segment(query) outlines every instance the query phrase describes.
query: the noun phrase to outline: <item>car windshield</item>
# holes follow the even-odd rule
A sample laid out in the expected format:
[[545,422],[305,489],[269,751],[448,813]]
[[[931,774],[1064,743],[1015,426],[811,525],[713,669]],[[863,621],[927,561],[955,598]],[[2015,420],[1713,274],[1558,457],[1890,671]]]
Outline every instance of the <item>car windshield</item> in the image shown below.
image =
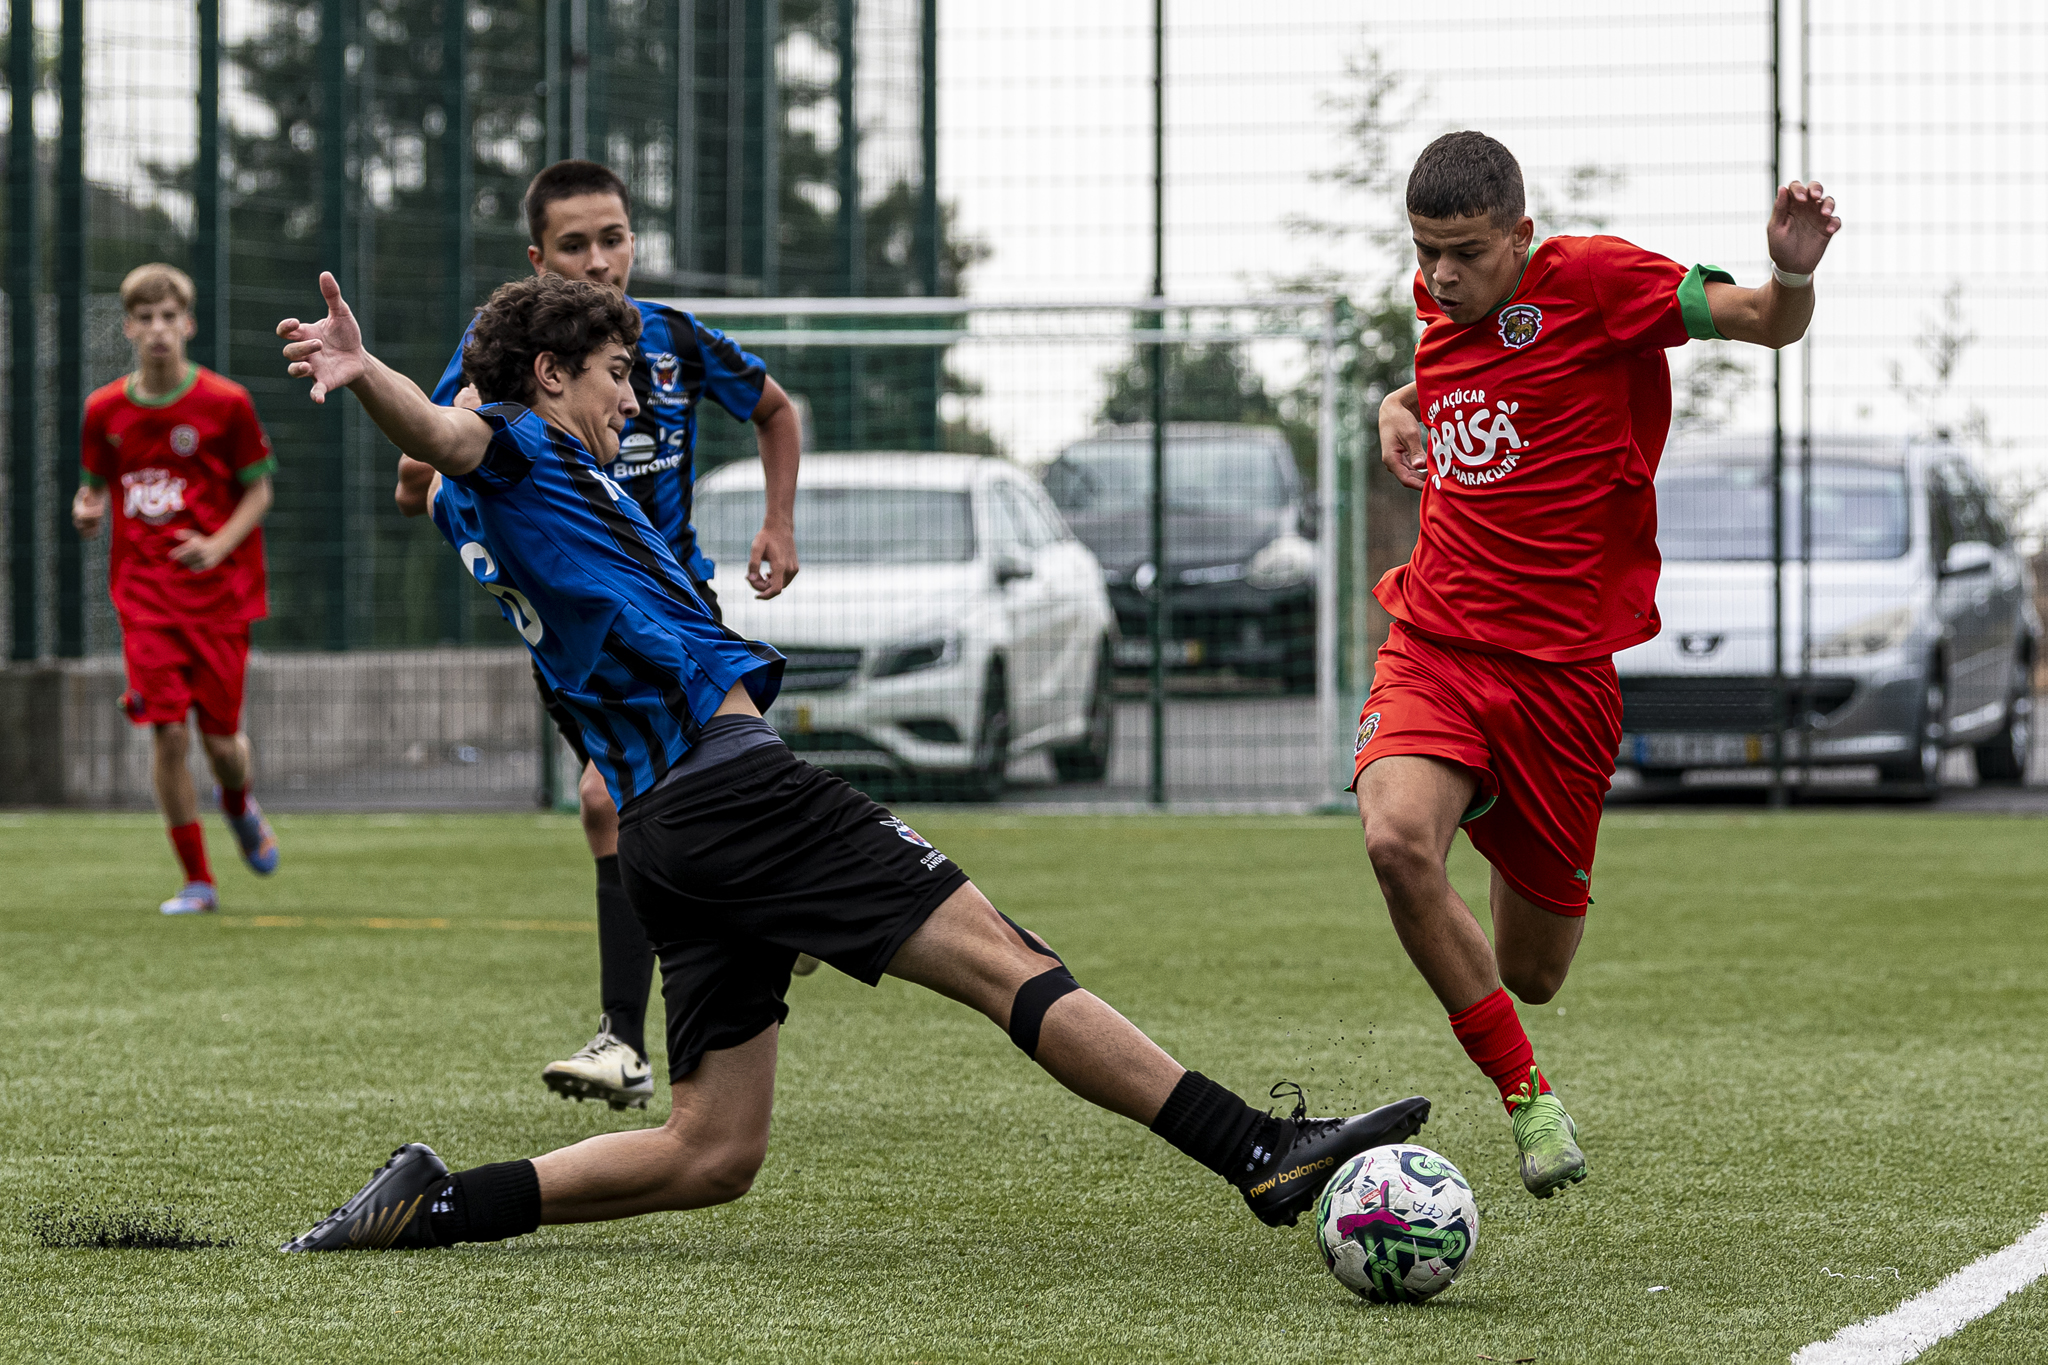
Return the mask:
[[[1273,511],[1287,506],[1289,491],[1279,459],[1271,446],[1227,437],[1189,438],[1169,438],[1166,450],[1168,504],[1175,512]],[[1151,444],[1147,436],[1079,443],[1065,451],[1047,470],[1044,483],[1057,505],[1067,514],[1086,516],[1140,512],[1149,507]]]
[[[843,488],[800,486],[795,503],[795,533],[803,564],[896,564],[970,561],[975,553],[969,494],[964,491],[904,488]],[[760,490],[726,490],[701,493],[695,504],[694,519],[700,541],[714,559],[744,563],[763,517],[764,495]]]
[[[1691,462],[1667,465],[1657,480],[1659,549],[1665,559],[1676,561],[1769,560],[1771,512],[1769,465],[1751,460],[1721,463]],[[1784,555],[1799,559],[1801,521],[1811,521],[1813,560],[1877,560],[1898,558],[1909,548],[1910,523],[1906,473],[1902,468],[1846,462],[1815,461],[1810,513],[1802,517],[1800,506],[1800,471],[1790,459],[1784,482]]]

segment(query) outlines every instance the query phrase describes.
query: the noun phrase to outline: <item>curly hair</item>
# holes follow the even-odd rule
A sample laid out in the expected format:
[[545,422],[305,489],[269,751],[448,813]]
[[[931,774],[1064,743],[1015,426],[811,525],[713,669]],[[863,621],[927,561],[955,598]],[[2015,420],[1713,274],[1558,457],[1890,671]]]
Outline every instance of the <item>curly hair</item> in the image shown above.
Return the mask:
[[634,346],[641,333],[641,318],[636,308],[616,289],[542,273],[499,287],[479,312],[463,351],[463,373],[484,401],[531,403],[535,396],[534,359],[550,352],[572,373],[582,373],[591,354],[612,341]]

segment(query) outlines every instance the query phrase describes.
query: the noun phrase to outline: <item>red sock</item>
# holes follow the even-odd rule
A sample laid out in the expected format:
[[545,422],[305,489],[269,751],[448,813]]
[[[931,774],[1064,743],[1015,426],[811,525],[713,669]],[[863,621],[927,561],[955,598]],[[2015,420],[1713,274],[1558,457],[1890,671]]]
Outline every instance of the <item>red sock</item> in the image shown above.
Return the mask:
[[188,882],[214,883],[206,853],[201,823],[195,821],[184,825],[169,827],[168,833]]
[[[1533,1063],[1533,1050],[1506,989],[1502,988],[1449,1018],[1452,1029],[1472,1060],[1496,1085],[1504,1102],[1527,1085]],[[1538,1071],[1537,1079],[1538,1093],[1547,1093],[1551,1087]]]
[[246,811],[248,792],[247,788],[237,789],[221,786],[219,796],[221,809],[230,819],[239,819]]

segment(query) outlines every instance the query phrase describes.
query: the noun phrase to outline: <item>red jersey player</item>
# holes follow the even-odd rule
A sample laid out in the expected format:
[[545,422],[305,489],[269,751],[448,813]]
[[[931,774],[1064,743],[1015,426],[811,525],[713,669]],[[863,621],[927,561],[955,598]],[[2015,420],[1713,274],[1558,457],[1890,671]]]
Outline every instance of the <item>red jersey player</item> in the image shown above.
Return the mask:
[[[1357,732],[1356,789],[1368,854],[1402,943],[1449,1014],[1455,1036],[1498,1088],[1511,1117],[1524,1185],[1540,1199],[1587,1174],[1574,1123],[1545,1081],[1507,991],[1538,1005],[1559,991],[1581,939],[1600,814],[1620,739],[1621,699],[1610,654],[1657,634],[1654,476],[1669,424],[1672,399],[1664,351],[1698,336],[1782,347],[1802,337],[1814,307],[1811,277],[1840,221],[1818,183],[1781,187],[1766,229],[1773,280],[1748,290],[1711,266],[1687,268],[1614,237],[1554,237],[1535,246],[1518,163],[1502,144],[1469,130],[1440,137],[1417,159],[1405,195],[1418,260],[1416,381],[1388,397],[1379,414],[1383,462],[1422,497],[1419,540],[1411,559],[1382,578],[1375,594],[1394,619]],[[1491,864],[1492,944],[1445,875],[1447,851],[1460,825]]]
[[120,704],[133,722],[154,727],[153,782],[186,882],[160,909],[167,914],[200,913],[218,908],[188,766],[187,712],[197,707],[202,743],[219,786],[220,805],[248,866],[261,875],[275,870],[279,854],[272,830],[249,792],[251,753],[239,724],[250,623],[266,615],[265,568],[259,524],[271,505],[274,458],[245,388],[186,360],[185,345],[192,333],[193,284],[183,271],[155,263],[134,269],[121,284],[125,334],[135,348],[137,370],[89,395],[83,423],[83,474],[71,513],[80,536],[93,537],[113,502],[110,590],[121,623],[128,685]]

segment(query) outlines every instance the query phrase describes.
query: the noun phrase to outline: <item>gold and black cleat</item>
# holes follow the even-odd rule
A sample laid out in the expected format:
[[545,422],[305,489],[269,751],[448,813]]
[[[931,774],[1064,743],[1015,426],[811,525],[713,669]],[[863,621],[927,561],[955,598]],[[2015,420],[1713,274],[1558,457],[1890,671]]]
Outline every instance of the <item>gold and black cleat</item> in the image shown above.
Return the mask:
[[1276,1097],[1291,1087],[1297,1104],[1291,1117],[1281,1121],[1282,1129],[1275,1147],[1277,1155],[1237,1183],[1252,1213],[1269,1226],[1291,1226],[1313,1205],[1328,1180],[1345,1161],[1371,1148],[1404,1142],[1415,1136],[1428,1118],[1431,1106],[1429,1099],[1418,1096],[1383,1105],[1371,1111],[1346,1118],[1307,1117],[1305,1098],[1298,1087],[1284,1081],[1270,1092]]
[[449,1169],[433,1150],[424,1144],[411,1143],[401,1146],[356,1194],[306,1233],[279,1248],[284,1252],[301,1252],[430,1247],[438,1245],[433,1236],[429,1210],[433,1194],[447,1181]]

